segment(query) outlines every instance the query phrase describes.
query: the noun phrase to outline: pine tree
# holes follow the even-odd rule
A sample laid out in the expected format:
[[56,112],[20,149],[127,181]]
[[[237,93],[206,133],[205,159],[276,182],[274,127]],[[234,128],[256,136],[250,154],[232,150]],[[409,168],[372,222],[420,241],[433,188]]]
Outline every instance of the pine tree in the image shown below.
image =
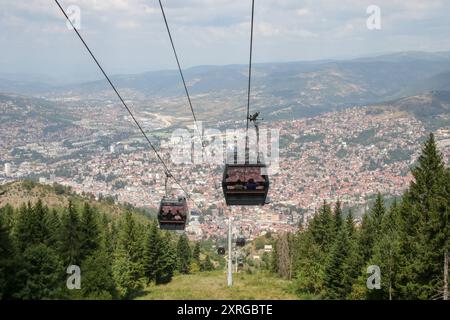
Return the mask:
[[143,251],[143,244],[141,230],[139,226],[130,212],[126,212],[125,216],[119,228],[119,234],[116,252],[115,251],[113,266],[113,276],[117,286],[120,297],[127,298],[131,297],[134,293],[142,287],[144,274]]
[[81,292],[83,297],[88,299],[103,300],[108,300],[116,298],[117,294],[112,272],[112,260],[109,254],[103,249],[99,249],[88,256],[83,262],[81,267],[82,273],[82,281]]
[[49,232],[47,224],[47,220],[48,208],[43,205],[41,200],[39,199],[33,207],[29,202],[27,206],[24,205],[20,208],[18,217],[14,232],[18,249],[22,253],[27,247],[42,243],[47,243],[49,236]]
[[322,261],[325,262],[326,258],[331,247],[335,236],[335,228],[333,216],[331,208],[329,204],[328,205],[325,200],[318,213],[313,218],[309,226],[309,229],[313,237],[313,241],[321,248],[323,253],[322,257]]
[[374,231],[374,237],[373,241],[377,241],[379,238],[381,234],[381,229],[382,223],[385,213],[385,209],[383,197],[382,197],[380,191],[379,193],[378,191],[376,200],[370,216],[371,217],[372,229],[373,233]]
[[352,287],[357,280],[360,273],[360,263],[361,259],[359,255],[357,237],[358,234],[355,225],[353,215],[351,210],[349,210],[344,227],[346,229],[348,237],[348,253],[344,261],[343,268],[343,292],[345,297],[349,298],[352,291]]
[[415,180],[411,183],[409,196],[411,200],[420,205],[424,215],[427,215],[429,210],[434,207],[434,203],[433,199],[442,193],[443,180],[445,177],[444,164],[441,153],[438,151],[436,142],[433,134],[431,133],[423,148],[416,167],[411,170]]
[[374,244],[373,252],[373,256],[369,265],[375,265],[379,266],[382,275],[381,280],[381,289],[374,290],[370,290],[366,293],[369,299],[387,299],[392,300],[395,295],[395,284],[398,268],[399,244],[398,221],[398,211],[397,206],[395,203],[386,215],[383,216],[381,228],[381,234]]
[[446,210],[442,217],[443,223],[442,230],[442,234],[444,234],[444,249],[443,247],[444,254],[443,269],[443,273],[442,280],[443,278],[442,289],[442,296],[443,300],[449,300],[449,272],[450,250],[450,205],[450,166],[446,170],[446,175],[444,181],[446,181],[445,188],[445,192],[447,197],[443,199],[444,204],[446,200]]
[[177,255],[176,250],[171,239],[170,234],[167,233],[161,237],[161,254],[158,260],[158,264],[156,273],[155,278],[155,284],[162,284],[167,283],[171,281],[174,274],[174,272],[177,268]]
[[65,283],[64,278],[65,270],[58,256],[56,251],[43,244],[37,244],[27,248],[21,257],[21,265],[17,274],[18,289],[14,294],[14,298],[21,299],[28,299],[37,300],[57,298],[60,294],[62,288]]
[[344,299],[347,294],[347,289],[344,285],[344,264],[349,254],[350,245],[348,236],[348,232],[345,228],[341,228],[336,238],[336,240],[331,250],[325,269],[324,284],[325,288],[325,297],[329,299]]
[[409,190],[403,196],[399,209],[400,222],[399,225],[399,264],[399,272],[397,276],[397,285],[399,292],[399,297],[403,299],[415,299],[419,298],[416,294],[421,286],[418,277],[418,263],[420,262],[417,239],[420,237],[419,233],[419,229],[421,222],[421,214],[417,207],[410,202]]
[[[305,279],[301,280],[308,286],[308,291],[315,294],[322,291],[323,287],[324,271],[332,247],[336,236],[335,222],[330,205],[324,201],[322,206],[318,212],[314,216],[310,223],[305,235],[303,238],[306,242],[307,248],[302,248],[303,252],[302,255],[306,256],[312,261],[301,261],[300,268],[304,268],[306,263],[312,270],[306,272],[304,271],[300,271]],[[300,277],[299,273],[296,277]]]
[[214,265],[211,261],[209,255],[206,255],[205,259],[201,264],[201,271],[210,271],[214,270]]
[[12,254],[13,251],[12,242],[10,238],[10,227],[7,221],[7,219],[5,215],[5,208],[0,208],[0,258],[5,258]]
[[[346,299],[351,293],[353,284],[356,280],[358,276],[359,262],[360,261],[357,250],[357,244],[355,236],[355,229],[352,212],[350,210],[344,223],[341,218],[335,219],[335,223],[341,225],[329,255],[327,261],[324,273],[324,277],[325,297],[329,299]],[[341,213],[335,214],[335,217],[343,215]],[[335,212],[340,210],[340,205],[336,205],[338,209]]]
[[[364,213],[360,230],[357,234],[357,250],[352,259],[357,259],[354,269],[358,271],[354,272],[352,277],[356,278],[350,297],[353,299],[363,299],[367,297],[367,293],[366,282],[367,276],[366,272],[374,253],[374,246],[380,239],[382,235],[382,222],[385,215],[385,210],[383,197],[378,193],[374,204],[369,213]],[[350,269],[349,272],[353,272]]]
[[107,214],[103,214],[102,217],[102,222],[101,243],[101,247],[106,250],[106,251],[109,255],[113,255],[114,252],[116,248],[117,238],[117,228],[116,224],[114,220],[109,221],[111,220],[105,215]]
[[10,235],[10,226],[8,220],[9,218],[6,213],[8,209],[2,208],[4,209],[0,209],[0,300],[6,298],[10,297],[11,286],[14,279],[14,269],[13,258],[15,253]]
[[300,234],[297,239],[296,252],[296,259],[294,262],[294,267],[295,287],[297,288],[297,292],[303,294],[309,294],[318,295],[322,293],[324,287],[323,283],[324,273],[324,265],[322,262],[322,257],[323,253],[319,245],[314,240],[311,232],[308,228],[304,233]]
[[277,274],[279,271],[278,260],[278,256],[277,247],[278,239],[274,241],[270,258],[269,269],[272,273]]
[[3,208],[0,208],[0,215],[2,220],[3,218],[3,226],[9,230],[11,231],[13,227],[14,222],[14,218],[15,214],[14,209],[10,204],[6,204]]
[[[449,213],[449,201],[448,182],[442,155],[438,150],[434,136],[431,133],[424,145],[416,167],[412,171],[414,179],[409,190],[405,195],[407,204],[403,207],[409,207],[409,214],[413,214],[415,219],[411,227],[402,222],[401,251],[404,255],[402,262],[402,269],[399,286],[404,298],[411,298],[428,299],[442,296],[444,279],[444,264],[446,253],[448,249],[449,229],[448,225]],[[406,217],[407,213],[403,208],[401,214]]]
[[79,217],[78,213],[76,209],[71,201],[69,201],[68,207],[65,211],[62,216],[61,226],[60,241],[60,254],[62,258],[63,262],[65,266],[74,265],[81,265],[81,230]]
[[48,237],[47,241],[47,245],[53,249],[58,250],[58,249],[60,245],[60,239],[61,221],[59,216],[56,210],[54,209],[48,213],[47,218],[47,226],[49,234]]
[[80,251],[81,259],[84,259],[90,255],[98,249],[100,245],[100,232],[98,222],[96,217],[96,213],[92,207],[86,202],[82,211],[80,225],[80,238],[81,244]]
[[192,257],[191,261],[190,270],[192,273],[195,273],[202,270],[203,267],[201,259],[201,250],[200,243],[198,242],[196,242],[192,251]]
[[343,221],[343,217],[342,211],[341,204],[340,200],[338,200],[335,205],[334,212],[334,218],[335,234],[336,236],[340,232]]
[[196,242],[194,248],[192,256],[193,260],[199,265],[200,265],[200,243],[198,242]]
[[290,244],[290,238],[288,233],[284,233],[280,235],[278,240],[276,244],[277,246],[277,252],[278,260],[277,264],[278,268],[278,274],[282,277],[287,279],[291,279],[292,275],[292,252]]
[[191,258],[192,256],[188,238],[187,239],[186,235],[181,235],[179,238],[177,245],[177,271],[183,274],[188,274],[190,271]]
[[355,223],[353,214],[351,209],[348,210],[347,216],[345,220],[346,225],[348,230],[349,230],[349,234],[350,236],[354,236],[355,232]]
[[162,245],[161,243],[162,241],[159,229],[158,230],[158,225],[156,221],[150,224],[150,229],[146,243],[145,252],[145,260],[144,264],[145,268],[145,275],[147,278],[148,282],[156,280],[156,276],[159,260],[162,253],[161,249]]
[[378,193],[375,203],[371,210],[369,214],[364,214],[363,216],[359,239],[359,254],[361,258],[361,267],[365,267],[368,262],[371,258],[373,253],[373,247],[375,242],[380,238],[381,234],[381,226],[382,220],[385,214],[385,210],[384,203],[383,199],[380,193]]
[[335,221],[329,205],[325,201],[320,209],[309,222],[308,228],[304,231],[298,234],[295,238],[295,244],[293,247],[293,271],[298,292],[304,294],[312,294],[316,296],[324,293],[325,268],[329,261],[330,251],[334,245],[336,236]]
[[31,220],[32,220],[31,215],[31,205],[29,202],[27,205],[23,204],[20,207],[18,211],[16,222],[14,226],[13,234],[17,249],[22,252],[26,249],[27,245],[32,238],[30,230]]

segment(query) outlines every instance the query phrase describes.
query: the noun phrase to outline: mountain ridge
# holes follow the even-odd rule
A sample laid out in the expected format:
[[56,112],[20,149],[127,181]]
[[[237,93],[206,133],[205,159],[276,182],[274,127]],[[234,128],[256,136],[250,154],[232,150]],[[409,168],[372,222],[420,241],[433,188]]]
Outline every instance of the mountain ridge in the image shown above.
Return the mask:
[[[339,66],[345,69],[351,66],[356,67],[366,64],[369,68],[372,63],[382,63],[389,66],[404,65],[417,68],[421,66],[420,71],[429,69],[430,76],[442,72],[443,64],[450,72],[450,52],[428,52],[413,51],[409,52],[402,52],[351,59],[327,59],[307,61],[273,62],[257,63],[253,64],[255,72],[254,76],[255,86],[258,86],[258,79],[266,78],[274,73],[276,75],[285,73],[289,71],[300,72],[308,72],[321,70],[334,66]],[[186,68],[184,72],[188,81],[200,76],[205,77],[209,86],[197,83],[190,85],[191,90],[202,92],[211,88],[215,89],[230,86],[239,90],[244,90],[247,77],[247,64],[231,64],[229,65],[202,65]],[[110,76],[120,87],[136,89],[151,94],[182,94],[178,70],[171,69],[144,72],[135,74],[114,74]],[[66,85],[59,85],[45,81],[38,81],[43,77],[21,76],[14,76],[5,74],[0,74],[0,92],[14,93],[14,87],[18,87],[17,93],[27,93],[25,89],[27,84],[31,86],[30,93],[63,92],[72,90],[77,91],[106,89],[107,85],[103,79]],[[218,82],[210,83],[213,78]],[[237,85],[236,80],[243,82]],[[364,71],[360,67],[359,71]],[[169,83],[170,88],[166,88]]]

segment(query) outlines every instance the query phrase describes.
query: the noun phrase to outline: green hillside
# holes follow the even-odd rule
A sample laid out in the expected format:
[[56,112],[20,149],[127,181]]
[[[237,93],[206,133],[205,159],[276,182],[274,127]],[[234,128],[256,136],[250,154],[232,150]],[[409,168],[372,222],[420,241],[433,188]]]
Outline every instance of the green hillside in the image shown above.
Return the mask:
[[67,207],[70,200],[76,207],[82,207],[85,202],[100,212],[113,217],[119,217],[124,211],[128,210],[136,214],[139,220],[146,220],[144,216],[154,212],[150,210],[146,211],[138,209],[128,205],[116,204],[112,198],[105,197],[101,200],[96,200],[94,196],[90,194],[82,196],[73,192],[70,187],[65,187],[59,184],[49,185],[45,185],[26,180],[24,181],[15,181],[4,185],[0,185],[0,208],[8,204],[14,207],[18,208],[29,203],[34,204],[40,199],[45,206],[59,210]]

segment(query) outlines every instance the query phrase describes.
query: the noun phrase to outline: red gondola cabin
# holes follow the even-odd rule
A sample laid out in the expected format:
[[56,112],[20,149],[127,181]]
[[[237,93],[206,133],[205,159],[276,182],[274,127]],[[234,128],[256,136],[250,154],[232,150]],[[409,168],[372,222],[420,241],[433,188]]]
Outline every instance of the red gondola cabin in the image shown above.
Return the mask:
[[174,199],[166,197],[164,197],[161,201],[158,213],[158,218],[160,229],[167,230],[184,230],[188,219],[188,208],[186,198],[180,197]]
[[223,177],[222,186],[227,206],[265,205],[269,187],[269,178],[267,174],[265,174],[266,169],[266,165],[261,163],[255,164],[226,164]]

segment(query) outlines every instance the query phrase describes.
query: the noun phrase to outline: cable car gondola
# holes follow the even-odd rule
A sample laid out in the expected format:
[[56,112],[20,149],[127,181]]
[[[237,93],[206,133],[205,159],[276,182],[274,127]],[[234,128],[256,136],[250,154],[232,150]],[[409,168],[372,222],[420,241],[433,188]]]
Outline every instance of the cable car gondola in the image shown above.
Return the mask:
[[165,230],[184,230],[187,222],[188,216],[189,211],[186,198],[181,196],[177,197],[169,197],[167,189],[167,182],[171,175],[166,172],[165,185],[165,192],[166,194],[161,201],[158,212],[158,218],[160,229]]
[[158,213],[158,218],[160,229],[167,230],[184,230],[186,223],[188,215],[188,209],[187,202],[185,197],[180,197],[172,199],[165,196],[161,201]]
[[[169,198],[167,195],[167,187],[166,189],[166,195],[161,201],[158,213],[158,218],[161,229],[176,230],[183,230],[188,220],[188,210],[186,198],[182,197],[174,198]],[[57,5],[76,34],[81,41],[91,57],[119,99],[121,103],[128,113],[148,143],[158,159],[166,170],[166,176],[171,175],[162,157],[158,152],[156,148],[149,138],[131,110],[125,101],[110,78],[106,73],[88,45],[58,0],[55,1]],[[190,99],[188,91],[178,59],[164,12],[162,4],[160,1],[161,10],[163,14],[165,22],[174,53],[178,64],[178,68],[181,76],[194,120],[197,125],[196,117]],[[189,194],[180,184],[175,178],[171,176],[186,195],[189,199]]]
[[[248,149],[246,145],[246,158],[245,163],[239,165],[237,158],[237,152],[235,149],[233,163],[229,164],[230,163],[225,164],[225,168],[223,176],[222,185],[226,203],[228,206],[235,205],[243,206],[252,205],[263,205],[267,203],[267,196],[269,188],[269,178],[267,174],[267,166],[261,159],[258,146],[256,163],[252,164],[249,160]],[[248,118],[253,122],[255,126],[257,135],[257,146],[259,143],[259,126],[257,120],[259,114],[258,112]]]
[[241,237],[237,238],[236,242],[236,246],[240,247],[244,247],[246,243],[246,242],[245,238]]
[[225,248],[224,247],[220,247],[217,249],[217,253],[220,255],[225,255]]
[[254,205],[265,205],[269,187],[269,179],[268,175],[264,174],[266,167],[264,164],[226,164],[224,172],[222,185],[226,203],[228,206],[237,205],[241,206]]

